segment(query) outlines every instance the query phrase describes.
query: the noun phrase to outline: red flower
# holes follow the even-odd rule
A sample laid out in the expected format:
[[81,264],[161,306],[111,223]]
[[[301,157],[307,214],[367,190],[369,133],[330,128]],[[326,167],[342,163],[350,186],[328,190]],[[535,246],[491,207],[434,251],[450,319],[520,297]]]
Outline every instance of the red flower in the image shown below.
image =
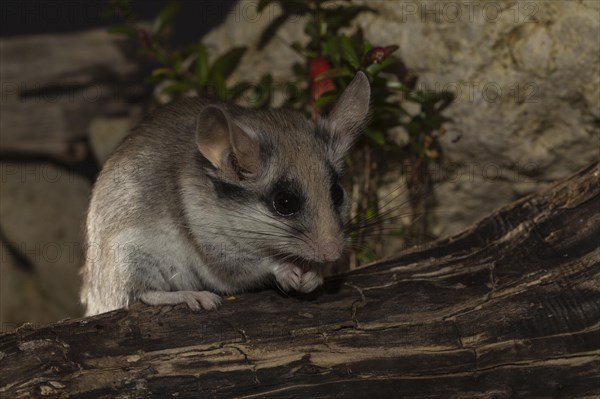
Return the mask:
[[335,89],[335,87],[332,78],[327,78],[316,80],[320,75],[330,69],[328,62],[322,57],[318,57],[310,61],[309,65],[310,83],[311,95],[313,100],[316,100],[324,94]]
[[370,50],[367,56],[368,60],[373,63],[380,63],[391,54],[397,50],[399,46],[393,45],[392,46],[382,47],[376,47]]
[[371,49],[368,54],[368,59],[373,63],[380,63],[384,59],[386,55],[385,50],[383,47],[376,47],[372,49]]

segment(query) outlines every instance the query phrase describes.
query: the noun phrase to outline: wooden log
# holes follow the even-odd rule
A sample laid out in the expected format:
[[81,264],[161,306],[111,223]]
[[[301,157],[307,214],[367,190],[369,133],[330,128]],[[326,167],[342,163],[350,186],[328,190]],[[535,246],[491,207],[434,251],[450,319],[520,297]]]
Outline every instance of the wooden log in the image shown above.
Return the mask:
[[225,302],[220,311],[195,313],[182,306],[151,307],[137,304],[130,308],[88,318],[69,320],[38,328],[28,325],[0,336],[0,395],[12,398],[39,397],[73,398],[212,397],[275,398],[382,397],[477,398],[598,397],[600,391],[600,168],[597,163],[542,192],[526,197],[502,209],[460,234],[404,253],[398,257],[328,280],[320,294],[309,298],[283,296],[272,290],[246,294]]

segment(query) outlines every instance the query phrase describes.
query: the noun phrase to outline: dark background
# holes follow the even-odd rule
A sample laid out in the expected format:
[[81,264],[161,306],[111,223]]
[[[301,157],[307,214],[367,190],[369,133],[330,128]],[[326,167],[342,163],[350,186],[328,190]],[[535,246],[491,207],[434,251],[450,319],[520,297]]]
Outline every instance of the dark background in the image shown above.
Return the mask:
[[[108,18],[101,15],[108,7],[108,0],[1,0],[0,5],[0,37],[35,34],[71,32],[101,27],[122,22],[116,17]],[[182,11],[177,16],[174,22],[176,29],[173,38],[175,44],[189,43],[201,37],[214,27],[221,23],[235,2],[234,0],[180,0]],[[152,20],[164,7],[172,2],[171,0],[139,0],[131,2],[140,20]]]

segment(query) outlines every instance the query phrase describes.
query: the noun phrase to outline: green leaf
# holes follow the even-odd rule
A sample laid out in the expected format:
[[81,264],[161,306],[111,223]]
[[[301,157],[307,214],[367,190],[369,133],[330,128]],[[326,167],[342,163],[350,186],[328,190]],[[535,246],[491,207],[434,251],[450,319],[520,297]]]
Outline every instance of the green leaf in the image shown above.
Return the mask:
[[[264,17],[272,20],[264,29],[258,43],[258,49],[264,48],[276,35],[278,30],[294,15],[304,15],[310,12],[310,9],[308,5],[308,0],[282,0],[277,1],[281,7],[282,11],[277,17],[273,18],[271,11]],[[257,8],[258,12],[262,12],[268,5],[276,1],[270,0],[261,0],[259,3]]]
[[202,87],[206,86],[208,81],[209,73],[208,56],[206,46],[200,42],[196,51],[197,55],[196,62],[196,77],[198,84]]
[[175,93],[187,91],[193,88],[193,85],[189,82],[176,82],[172,84],[165,87],[162,91],[165,93]]
[[330,103],[338,97],[337,94],[331,93],[326,93],[328,94],[324,94],[317,99],[313,104],[314,107],[318,109]]
[[340,39],[341,39],[342,54],[344,58],[353,68],[358,69],[360,66],[360,61],[356,52],[353,46],[352,42],[348,36],[343,35]]
[[364,60],[367,56],[369,52],[373,47],[372,45],[368,40],[364,39],[363,42],[363,48],[362,59]]
[[258,96],[255,100],[251,105],[254,107],[259,108],[267,106],[270,104],[272,91],[272,76],[269,74],[262,77],[257,86],[256,89]]
[[246,50],[246,47],[235,47],[219,57],[214,63],[210,71],[210,75],[213,79],[218,73],[224,81],[227,79],[236,68],[240,61]]
[[413,118],[409,123],[405,125],[406,130],[408,131],[410,136],[415,136],[417,135],[423,130],[421,122],[417,119]]
[[287,14],[282,14],[277,17],[273,19],[269,25],[263,31],[260,37],[258,44],[258,49],[263,49],[275,36],[277,32],[286,22],[291,16]]
[[377,213],[376,209],[370,206],[370,207],[365,210],[365,216],[367,220],[370,220],[374,218],[377,214]]
[[277,1],[278,0],[260,0],[257,7],[258,12],[262,12],[268,5]]
[[317,82],[326,79],[330,78],[347,77],[353,77],[354,75],[350,69],[346,68],[333,68],[323,72],[316,77],[314,81]]
[[444,121],[443,120],[442,116],[438,114],[434,114],[432,115],[428,115],[424,121],[425,126],[430,130],[438,130],[441,126]]
[[319,21],[318,30],[319,36],[323,37],[324,36],[327,34],[328,25],[326,20],[323,19]]
[[304,49],[304,48],[300,43],[296,41],[297,42],[293,42],[290,46],[292,49],[301,54],[303,53]]
[[108,33],[115,34],[119,34],[131,37],[136,35],[136,30],[134,27],[130,26],[112,26],[114,27],[110,27],[107,29]]
[[319,35],[318,34],[317,26],[313,15],[309,14],[307,18],[308,20],[304,28],[304,33],[312,39],[317,40]]
[[163,8],[155,19],[152,27],[151,31],[153,35],[157,35],[161,33],[167,25],[171,23],[175,16],[178,14],[180,6],[178,2],[173,2],[164,8]]
[[174,63],[173,68],[175,72],[175,73],[180,75],[184,73],[184,68],[183,61],[180,54],[174,52],[173,57],[173,61]]
[[401,82],[396,80],[388,80],[385,82],[385,86],[390,89],[402,91],[406,91],[410,90]]
[[364,38],[364,34],[362,28],[359,27],[354,34],[351,35],[351,39],[355,47],[362,46],[365,40]]
[[216,71],[212,75],[211,73],[212,77],[211,82],[213,86],[215,96],[219,99],[224,100],[228,100],[230,96],[226,86],[224,77],[220,72]]
[[366,135],[367,137],[377,144],[381,146],[385,145],[387,141],[382,131],[377,130],[367,130]]
[[322,43],[322,47],[323,55],[331,61],[333,65],[338,66],[340,65],[341,51],[341,47],[338,38],[335,36],[329,36],[326,41]]
[[169,54],[167,54],[161,51],[153,51],[145,50],[147,54],[149,54],[155,57],[159,64],[166,65],[172,64],[174,61],[170,58]]
[[392,113],[393,114],[406,114],[406,111],[401,108],[399,104],[395,103],[391,103],[386,101],[379,101],[375,98],[374,103],[373,101],[372,106],[374,110],[387,111]]
[[362,249],[357,255],[357,259],[360,263],[362,265],[368,264],[374,261],[374,257],[369,249]]
[[158,68],[152,71],[152,78],[157,79],[161,78],[162,77],[170,77],[172,74],[172,70],[168,68],[164,67],[162,68]]
[[366,69],[367,73],[372,74],[370,75],[375,75],[382,71],[382,70],[395,63],[397,61],[393,58],[385,58],[381,63],[369,65]]

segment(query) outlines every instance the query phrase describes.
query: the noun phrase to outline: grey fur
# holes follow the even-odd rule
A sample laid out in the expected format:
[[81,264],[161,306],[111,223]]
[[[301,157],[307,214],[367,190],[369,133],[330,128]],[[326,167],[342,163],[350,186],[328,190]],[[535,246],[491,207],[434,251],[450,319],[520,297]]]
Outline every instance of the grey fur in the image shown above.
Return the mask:
[[[331,204],[330,189],[334,175],[341,175],[341,157],[355,139],[368,111],[369,87],[367,77],[360,73],[340,100],[333,120],[324,119],[314,123],[295,112],[287,110],[252,110],[197,98],[188,98],[162,108],[143,121],[108,160],[96,183],[89,208],[86,229],[87,257],[82,273],[84,282],[81,297],[89,315],[124,307],[138,300],[153,304],[186,302],[192,309],[218,307],[219,298],[212,293],[233,294],[264,286],[275,279],[282,288],[309,292],[323,282],[314,264],[339,257],[344,244],[343,227],[349,208],[347,201],[337,209]],[[250,178],[236,178],[210,163],[201,153],[196,144],[198,118],[209,105],[220,109],[233,127],[239,128],[259,144],[258,171]],[[302,211],[292,217],[276,215],[269,202],[274,185],[283,179],[294,183],[306,198]],[[339,105],[347,106],[350,112],[342,113]],[[322,138],[323,132],[330,132],[327,141]]]

